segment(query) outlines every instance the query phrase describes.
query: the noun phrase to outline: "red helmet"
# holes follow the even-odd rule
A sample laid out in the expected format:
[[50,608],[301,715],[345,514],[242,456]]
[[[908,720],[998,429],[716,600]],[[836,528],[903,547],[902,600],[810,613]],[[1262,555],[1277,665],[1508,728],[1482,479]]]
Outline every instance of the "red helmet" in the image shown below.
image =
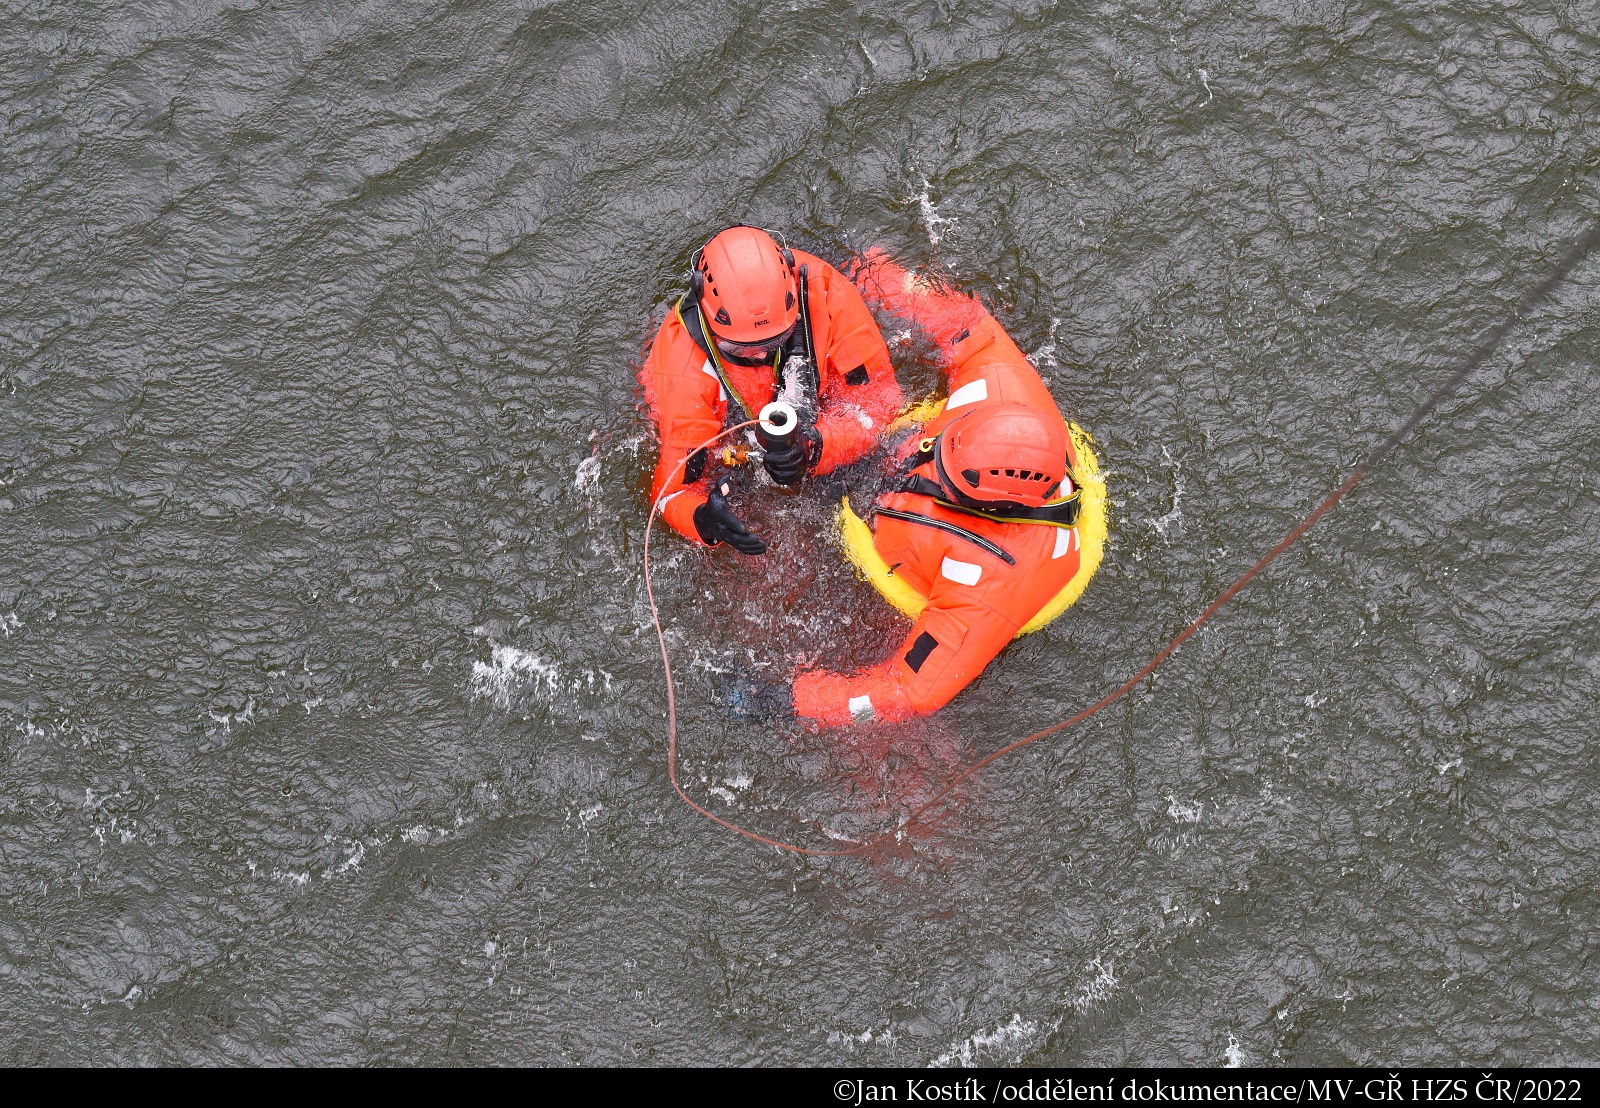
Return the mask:
[[708,325],[718,337],[740,344],[758,344],[778,337],[794,326],[798,318],[797,284],[793,256],[762,229],[738,225],[713,236],[693,262],[692,290]]
[[978,507],[1026,506],[1038,508],[1063,492],[1062,485],[1069,478],[1065,423],[1055,413],[1045,414],[1018,403],[1002,402],[982,406],[950,423],[938,438],[935,459],[940,481],[956,502]]

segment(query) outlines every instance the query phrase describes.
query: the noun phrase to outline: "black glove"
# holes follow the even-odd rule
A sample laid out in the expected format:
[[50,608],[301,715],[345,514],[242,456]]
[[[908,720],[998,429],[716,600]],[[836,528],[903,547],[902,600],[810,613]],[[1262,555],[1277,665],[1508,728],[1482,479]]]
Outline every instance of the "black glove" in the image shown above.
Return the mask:
[[770,723],[793,718],[794,714],[792,689],[788,683],[771,683],[758,678],[741,666],[728,673],[713,673],[711,679],[715,695],[726,707],[732,717],[743,722]]
[[805,429],[796,434],[788,447],[774,450],[770,449],[765,452],[763,462],[765,469],[775,482],[785,486],[794,485],[800,481],[809,467],[820,457],[822,444],[820,434],[814,429]]
[[700,537],[707,545],[714,546],[725,540],[735,550],[746,555],[760,555],[766,551],[766,543],[748,530],[731,509],[726,498],[729,486],[725,483],[712,490],[706,503],[696,508],[693,514],[693,521]]

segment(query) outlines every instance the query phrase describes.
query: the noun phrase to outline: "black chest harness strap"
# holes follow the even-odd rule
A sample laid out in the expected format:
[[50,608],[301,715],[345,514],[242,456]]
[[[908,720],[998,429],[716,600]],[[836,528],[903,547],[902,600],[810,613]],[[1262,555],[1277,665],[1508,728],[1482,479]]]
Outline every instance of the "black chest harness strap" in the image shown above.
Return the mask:
[[675,310],[688,335],[707,360],[729,401],[728,424],[746,422],[752,418],[742,397],[734,387],[725,372],[721,360],[707,334],[699,307],[685,296],[676,305]]
[[904,522],[930,527],[963,539],[975,545],[1011,566],[1017,565],[1015,557],[1002,547],[990,540],[952,522],[938,519],[924,514],[881,507],[875,507],[875,514]]

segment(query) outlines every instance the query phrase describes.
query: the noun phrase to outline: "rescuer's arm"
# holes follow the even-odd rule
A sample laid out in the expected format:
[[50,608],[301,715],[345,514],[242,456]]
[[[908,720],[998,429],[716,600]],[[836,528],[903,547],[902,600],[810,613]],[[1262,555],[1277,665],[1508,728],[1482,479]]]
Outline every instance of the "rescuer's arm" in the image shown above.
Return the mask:
[[695,511],[708,502],[709,481],[704,471],[709,468],[709,460],[688,460],[691,452],[721,429],[724,413],[718,410],[720,395],[718,382],[684,364],[687,338],[673,316],[668,315],[639,374],[661,447],[652,482],[651,505],[663,501],[662,515],[668,525],[693,542],[704,542],[694,522]]
[[[663,437],[658,463],[652,479],[652,505],[665,499],[661,509],[662,517],[672,528],[687,538],[698,543],[703,541],[699,535],[693,519],[695,511],[708,501],[708,482],[703,478],[687,484],[683,480],[684,474],[681,469],[673,476],[678,463],[688,455],[690,449],[685,446],[669,446]],[[709,431],[693,441],[698,443],[717,431],[713,424]]]
[[978,313],[970,325],[957,330],[949,339],[947,346],[947,410],[955,410],[964,405],[983,401],[1020,403],[1041,412],[1059,414],[1055,401],[1036,370],[1000,325],[987,311],[974,302]]
[[860,293],[841,274],[830,268],[819,275],[825,284],[826,342],[816,425],[822,440],[821,456],[811,468],[821,474],[866,455],[875,446],[885,427],[899,412],[904,403],[884,340]]
[[1022,622],[958,591],[967,587],[941,579],[924,611],[893,655],[876,667],[848,676],[817,669],[796,675],[793,684],[794,713],[831,727],[876,720],[898,721],[938,710],[969,684],[1015,635]]
[[1033,366],[977,297],[964,293],[942,290],[917,278],[880,251],[868,254],[854,277],[869,298],[883,310],[917,324],[936,343],[946,367],[950,412],[987,399],[1022,403],[1041,411],[1057,411],[1053,399]]

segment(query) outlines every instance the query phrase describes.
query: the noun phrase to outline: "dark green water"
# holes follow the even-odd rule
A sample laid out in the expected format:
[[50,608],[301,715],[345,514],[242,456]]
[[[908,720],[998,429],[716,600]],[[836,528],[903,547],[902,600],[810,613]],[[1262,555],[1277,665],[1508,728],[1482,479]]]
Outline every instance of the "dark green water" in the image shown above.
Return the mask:
[[[883,825],[968,758],[1070,714],[1126,677],[1334,483],[1600,210],[1600,3],[941,4],[96,4],[75,0],[0,8],[0,1057],[12,1063],[1599,1063],[1600,725],[1599,265],[1590,264],[1403,451],[1139,692],[1079,730],[987,769],[937,827],[888,860],[807,862],[749,846],[684,809],[666,786],[663,692],[638,569],[649,445],[632,384],[639,352],[700,240],[732,220],[768,225],[837,260],[874,243],[984,294],[1100,449],[1113,501],[1106,566],[1075,610],[1010,650],[941,717],[852,739],[734,726],[708,700],[705,671],[739,653],[773,664],[875,659],[900,629],[826,541],[822,498],[754,507],[778,541],[762,572],[664,541],[658,563],[681,679],[689,783],[718,811],[813,844]],[[906,380],[926,389],[933,372],[905,349]]]

